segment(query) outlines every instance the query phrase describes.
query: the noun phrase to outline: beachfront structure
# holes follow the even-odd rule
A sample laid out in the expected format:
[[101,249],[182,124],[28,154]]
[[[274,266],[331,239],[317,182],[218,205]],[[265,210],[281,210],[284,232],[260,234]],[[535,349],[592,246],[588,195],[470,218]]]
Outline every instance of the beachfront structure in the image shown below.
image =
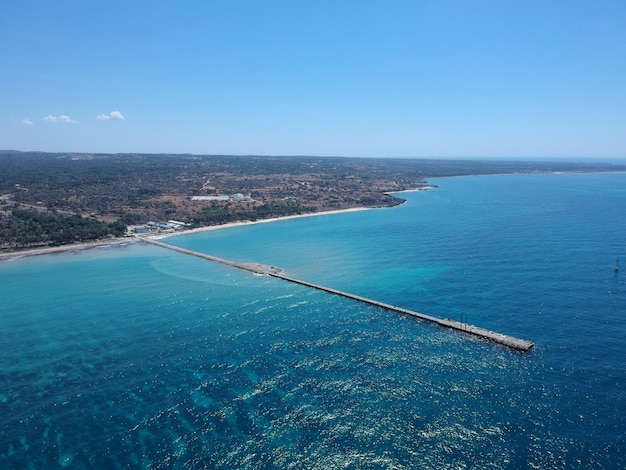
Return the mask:
[[175,220],[168,220],[167,222],[176,228],[180,228],[185,227],[190,225],[190,224]]
[[149,223],[142,225],[131,225],[127,227],[127,234],[141,234],[158,233],[174,231],[180,230],[184,228],[187,224],[180,222],[176,223],[172,223],[172,221],[168,221],[167,223],[147,222]]
[[129,232],[133,232],[139,234],[148,233],[150,229],[147,225],[141,225],[137,226],[133,226],[127,228]]

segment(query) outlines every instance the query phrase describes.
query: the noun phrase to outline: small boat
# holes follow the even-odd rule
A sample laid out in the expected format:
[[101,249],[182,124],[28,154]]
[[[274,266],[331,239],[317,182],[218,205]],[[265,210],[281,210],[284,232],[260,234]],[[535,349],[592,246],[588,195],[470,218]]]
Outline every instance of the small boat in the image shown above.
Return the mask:
[[614,269],[615,272],[619,272],[619,259],[617,259],[616,262]]

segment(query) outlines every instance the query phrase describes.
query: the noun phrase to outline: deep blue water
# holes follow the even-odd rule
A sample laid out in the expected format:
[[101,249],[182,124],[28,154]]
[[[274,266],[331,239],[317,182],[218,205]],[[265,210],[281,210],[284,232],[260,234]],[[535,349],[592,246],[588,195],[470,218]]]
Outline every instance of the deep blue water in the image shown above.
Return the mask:
[[[536,342],[536,348],[527,355],[369,306],[273,278],[254,275],[160,248],[138,244],[0,262],[0,468],[499,468],[626,468],[626,287],[626,174],[586,174],[477,177],[436,180],[439,189],[400,195],[408,200],[400,207],[292,220],[168,238],[171,243],[239,261],[253,261],[281,267],[290,275],[440,317],[453,318]],[[616,257],[624,258],[624,272],[613,273]]]

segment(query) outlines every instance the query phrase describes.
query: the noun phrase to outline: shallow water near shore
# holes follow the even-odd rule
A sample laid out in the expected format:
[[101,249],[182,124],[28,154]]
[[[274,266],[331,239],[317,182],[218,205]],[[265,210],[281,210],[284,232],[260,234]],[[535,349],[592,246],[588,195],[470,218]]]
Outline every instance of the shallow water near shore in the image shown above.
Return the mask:
[[137,244],[0,262],[0,313],[4,334],[0,340],[0,460],[5,468],[611,468],[626,468],[626,317],[626,290],[622,273],[614,273],[615,258],[626,256],[626,174],[582,174],[475,177],[436,180],[439,189],[399,195],[408,201],[396,208],[320,216],[171,237],[166,242],[240,262],[257,262],[282,268],[288,275],[432,315],[455,319],[536,342],[535,350],[525,354],[343,298],[151,246]]

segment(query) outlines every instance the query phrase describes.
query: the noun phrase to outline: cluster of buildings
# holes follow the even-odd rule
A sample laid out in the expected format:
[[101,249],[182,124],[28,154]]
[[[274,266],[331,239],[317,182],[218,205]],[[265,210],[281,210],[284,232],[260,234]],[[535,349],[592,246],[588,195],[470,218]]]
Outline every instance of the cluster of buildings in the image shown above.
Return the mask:
[[[127,234],[130,236],[137,234],[156,234],[167,233],[181,230],[189,226],[190,224],[175,220],[169,220],[163,223],[149,222],[143,225],[133,225],[127,227]],[[226,201],[245,202],[252,201],[251,196],[245,196],[241,193],[237,193],[232,195],[202,196],[192,196],[191,201]]]
[[229,196],[228,195],[208,196],[194,196],[190,199],[193,201],[230,201],[230,200],[238,202],[250,201],[252,200],[250,196],[245,196],[241,193],[237,193]]
[[189,226],[190,224],[174,220],[169,220],[165,223],[149,222],[144,225],[136,225],[127,227],[127,231],[129,235],[136,234],[154,234],[171,232],[180,230],[185,228]]

